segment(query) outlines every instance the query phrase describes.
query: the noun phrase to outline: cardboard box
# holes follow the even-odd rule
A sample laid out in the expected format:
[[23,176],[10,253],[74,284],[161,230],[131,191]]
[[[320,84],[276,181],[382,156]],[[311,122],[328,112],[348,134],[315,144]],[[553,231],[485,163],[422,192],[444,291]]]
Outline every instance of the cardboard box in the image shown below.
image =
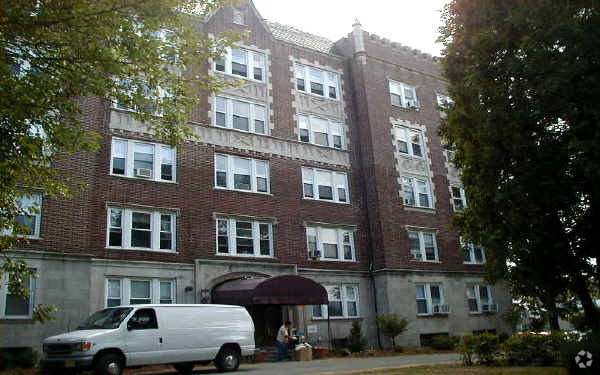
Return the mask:
[[312,349],[307,347],[306,347],[296,350],[295,349],[296,356],[296,360],[299,361],[311,361],[312,359]]

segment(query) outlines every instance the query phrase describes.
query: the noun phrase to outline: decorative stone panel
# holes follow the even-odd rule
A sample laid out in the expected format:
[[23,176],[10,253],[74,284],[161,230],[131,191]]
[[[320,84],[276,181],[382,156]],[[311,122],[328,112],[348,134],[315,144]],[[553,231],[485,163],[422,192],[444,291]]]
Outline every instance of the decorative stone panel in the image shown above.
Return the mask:
[[244,99],[266,103],[269,97],[268,92],[268,88],[266,83],[245,80],[242,78],[238,80],[234,77],[223,74],[216,74],[224,81],[230,82],[243,81],[241,85],[223,88],[220,92],[227,95],[232,95]]
[[319,97],[309,94],[296,92],[297,106],[298,113],[308,113],[339,120],[340,121],[344,121],[343,108],[341,102]]

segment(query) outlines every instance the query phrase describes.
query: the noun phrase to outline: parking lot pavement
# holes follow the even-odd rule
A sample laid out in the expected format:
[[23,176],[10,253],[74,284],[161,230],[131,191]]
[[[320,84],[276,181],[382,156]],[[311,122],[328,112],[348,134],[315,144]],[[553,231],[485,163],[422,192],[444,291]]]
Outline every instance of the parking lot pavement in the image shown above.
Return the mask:
[[[430,364],[439,363],[458,363],[460,360],[460,355],[453,353],[445,354],[409,355],[390,357],[366,358],[345,358],[327,359],[302,362],[292,361],[268,363],[248,364],[242,364],[236,374],[243,375],[283,375],[328,374],[340,373],[360,370],[379,369],[398,367],[410,365]],[[208,366],[199,366],[191,373],[196,375],[205,374],[214,374],[218,373],[213,365]],[[137,375],[171,375],[177,373],[173,370],[165,371],[145,371],[140,369],[134,372]]]

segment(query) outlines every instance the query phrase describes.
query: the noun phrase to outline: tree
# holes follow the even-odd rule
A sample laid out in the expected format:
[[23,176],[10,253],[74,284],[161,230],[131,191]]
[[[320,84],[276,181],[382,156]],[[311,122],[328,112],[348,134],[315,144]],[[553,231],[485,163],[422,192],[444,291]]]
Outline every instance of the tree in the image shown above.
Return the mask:
[[597,31],[600,27],[599,5],[593,1],[513,0],[454,0],[444,10],[440,39],[445,45],[442,66],[454,104],[440,130],[444,139],[456,149],[454,164],[461,169],[469,206],[454,221],[462,236],[485,247],[488,255],[488,274],[490,281],[503,277],[522,295],[539,299],[549,313],[555,314],[556,298],[572,292],[582,304],[587,327],[600,333],[600,313],[589,291],[597,289],[600,278],[599,248],[600,232],[594,228],[600,220],[600,108],[597,103],[600,92],[600,37]]
[[366,339],[362,335],[361,322],[357,320],[352,322],[352,326],[348,338],[348,343],[349,347],[352,352],[361,352],[366,345]]
[[408,320],[395,314],[391,314],[389,315],[378,315],[376,319],[382,333],[392,341],[392,347],[396,349],[395,338],[407,330]]
[[[193,134],[187,121],[191,107],[200,100],[199,92],[214,92],[226,84],[207,74],[205,67],[209,58],[217,58],[243,34],[227,33],[210,38],[198,31],[198,21],[224,4],[226,0],[102,0],[36,1],[4,0],[0,11],[0,176],[0,233],[12,231],[13,236],[0,236],[0,253],[5,255],[0,273],[9,273],[9,293],[26,296],[28,292],[23,281],[32,275],[24,263],[11,261],[5,250],[17,247],[23,239],[23,219],[38,208],[24,210],[16,200],[25,192],[24,187],[33,187],[52,197],[66,197],[86,186],[53,168],[56,161],[76,152],[95,152],[99,135],[84,128],[80,122],[80,101],[88,96],[108,97],[125,107],[133,109],[132,115],[146,124],[156,137],[174,146]],[[47,319],[49,310],[38,309],[35,316],[41,320]]]

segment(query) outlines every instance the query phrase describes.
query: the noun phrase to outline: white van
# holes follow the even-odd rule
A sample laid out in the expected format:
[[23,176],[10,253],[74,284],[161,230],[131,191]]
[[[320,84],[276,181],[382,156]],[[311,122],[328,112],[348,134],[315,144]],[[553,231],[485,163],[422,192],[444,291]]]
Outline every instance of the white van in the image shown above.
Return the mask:
[[201,304],[203,305],[138,305],[107,308],[93,314],[75,331],[46,338],[43,342],[44,354],[40,364],[44,373],[64,373],[66,368],[73,372],[93,369],[97,375],[120,375],[125,367],[134,367],[159,364],[172,364],[179,373],[189,373],[196,364],[207,364],[213,361],[219,371],[235,371],[239,366],[241,357],[254,354],[255,347],[253,322],[245,308],[238,306]]

